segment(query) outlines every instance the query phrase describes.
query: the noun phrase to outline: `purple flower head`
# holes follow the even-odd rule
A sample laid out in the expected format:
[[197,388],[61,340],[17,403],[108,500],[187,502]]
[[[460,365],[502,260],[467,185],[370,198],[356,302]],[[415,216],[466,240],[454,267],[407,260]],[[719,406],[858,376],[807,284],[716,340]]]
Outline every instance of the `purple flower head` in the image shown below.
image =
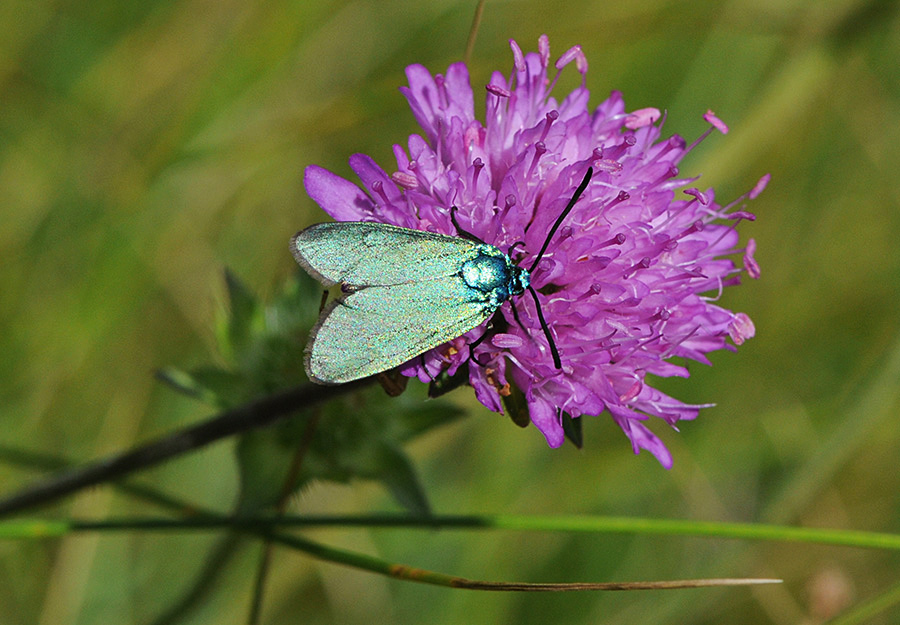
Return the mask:
[[[726,133],[729,128],[710,111],[704,116],[711,127],[689,147],[680,136],[660,137],[664,116],[652,107],[627,113],[621,93],[615,92],[591,112],[584,80],[588,64],[579,46],[572,48],[551,64],[548,39],[541,36],[538,53],[525,54],[511,41],[515,67],[508,78],[496,71],[486,87],[486,121],[477,121],[467,68],[461,62],[434,76],[419,64],[407,67],[408,86],[401,89],[424,133],[410,136],[407,147],[394,146],[398,169],[390,176],[365,155],[353,155],[349,163],[366,190],[315,165],[305,169],[307,193],[331,216],[340,221],[376,221],[456,236],[450,210],[455,205],[457,222],[465,230],[509,253],[519,265],[530,268],[552,227],[590,166],[595,171],[589,185],[552,239],[531,279],[561,358],[561,368],[556,368],[532,298],[520,297],[499,309],[506,322],[481,326],[404,364],[401,372],[427,382],[442,372],[452,374],[469,362],[469,380],[480,402],[498,413],[513,383],[525,393],[531,419],[553,448],[564,443],[562,413],[573,416],[609,414],[631,440],[634,451],[649,450],[668,469],[672,455],[645,424],[652,415],[674,427],[678,421],[695,418],[702,405],[688,405],[651,387],[647,375],[689,377],[687,367],[669,361],[674,357],[708,363],[706,353],[740,344],[756,332],[749,316],[716,305],[724,287],[739,283],[741,271],[758,278],[753,241],[740,248],[736,223],[754,216],[734,206],[760,193],[767,179],[724,208],[715,201],[714,190],[691,187],[696,178],[679,177],[678,162],[714,129]],[[557,77],[569,63],[582,75],[582,84],[559,101],[552,95]],[[730,257],[743,254],[743,270]]]

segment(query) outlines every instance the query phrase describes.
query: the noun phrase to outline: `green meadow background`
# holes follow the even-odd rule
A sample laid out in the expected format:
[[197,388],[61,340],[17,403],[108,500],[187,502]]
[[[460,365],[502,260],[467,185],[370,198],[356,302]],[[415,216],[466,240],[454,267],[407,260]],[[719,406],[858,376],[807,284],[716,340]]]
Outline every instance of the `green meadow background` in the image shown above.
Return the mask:
[[[392,146],[417,130],[398,88],[411,62],[439,72],[462,57],[474,10],[474,2],[253,0],[7,1],[0,5],[0,448],[0,493],[10,493],[42,475],[9,450],[45,451],[77,463],[101,457],[207,418],[213,410],[173,392],[153,378],[160,366],[190,367],[217,360],[213,324],[225,301],[223,270],[228,267],[262,298],[271,297],[297,270],[286,246],[293,232],[326,217],[303,192],[302,169],[313,162],[349,177],[348,156],[364,151],[390,171]],[[763,279],[726,291],[721,304],[752,316],[758,335],[738,351],[713,354],[713,367],[693,365],[691,379],[662,381],[663,389],[689,401],[717,403],[676,433],[654,424],[674,454],[675,468],[666,472],[647,452],[637,456],[608,417],[586,420],[584,449],[548,449],[539,433],[484,410],[466,389],[450,395],[469,415],[407,446],[437,513],[579,514],[777,523],[900,533],[900,8],[896,2],[855,0],[487,2],[471,66],[478,107],[491,70],[511,68],[510,37],[531,51],[546,32],[554,56],[579,43],[588,57],[592,107],[617,88],[630,109],[654,106],[668,111],[666,130],[693,139],[707,127],[700,116],[710,107],[733,128],[728,136],[712,135],[682,163],[682,174],[697,175],[724,200],[738,196],[769,171],[773,182],[750,207],[759,219],[741,224],[743,237],[756,237]],[[523,581],[612,581],[724,576],[781,577],[780,586],[659,592],[547,594],[481,593],[400,582],[320,562],[281,547],[274,551],[260,622],[320,624],[523,623],[817,624],[881,596],[900,585],[900,554],[851,548],[711,539],[618,535],[360,529],[307,531],[306,536],[413,566],[479,579]],[[135,532],[0,543],[0,624],[154,624],[190,588],[220,534]],[[222,442],[139,475],[142,482],[202,506],[228,511],[238,491],[232,441]],[[261,549],[257,541],[244,541],[191,611],[172,623],[246,624]],[[359,513],[399,510],[381,484],[354,480],[350,485],[316,484],[291,499],[292,513]],[[106,485],[28,514],[54,518],[97,518],[154,511]],[[900,621],[896,599],[875,616],[854,622],[888,624]],[[578,79],[570,67],[564,87]]]

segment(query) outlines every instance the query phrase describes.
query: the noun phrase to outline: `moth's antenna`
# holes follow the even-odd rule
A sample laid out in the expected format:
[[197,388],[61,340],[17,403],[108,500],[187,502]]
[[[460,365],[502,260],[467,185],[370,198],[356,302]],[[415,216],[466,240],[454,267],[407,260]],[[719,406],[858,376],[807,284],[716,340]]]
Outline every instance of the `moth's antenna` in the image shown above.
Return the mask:
[[593,170],[589,167],[582,181],[571,199],[550,230],[541,249],[532,265],[528,270],[530,274],[536,269],[553,236],[565,218],[572,209],[581,195],[585,190],[592,176]]
[[549,345],[554,364],[557,369],[562,369],[559,353],[551,334],[548,326],[542,313],[537,294],[534,288],[529,285],[528,290],[531,294],[535,302],[538,318]]
[[[582,181],[579,185],[571,199],[556,221],[545,239],[544,243],[533,264],[529,269],[529,273],[533,272],[539,263],[553,236],[558,229],[562,222],[575,205],[577,201],[585,190],[591,179],[593,170],[589,167]],[[558,369],[562,369],[560,356],[554,340],[542,312],[537,293],[533,287],[529,286],[528,290],[531,294],[534,300],[539,321],[543,331],[548,341],[554,365]]]

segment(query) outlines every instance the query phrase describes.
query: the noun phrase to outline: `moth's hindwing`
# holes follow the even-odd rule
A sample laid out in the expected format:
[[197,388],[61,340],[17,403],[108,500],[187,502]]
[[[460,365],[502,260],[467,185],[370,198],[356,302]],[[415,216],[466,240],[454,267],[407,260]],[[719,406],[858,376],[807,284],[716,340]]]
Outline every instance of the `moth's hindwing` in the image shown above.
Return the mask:
[[369,285],[334,301],[326,308],[311,335],[306,354],[306,370],[311,379],[325,383],[341,383],[368,376],[401,364],[413,357],[461,335],[475,327],[491,316],[495,309],[483,300],[483,294],[466,286],[456,275],[387,286]]

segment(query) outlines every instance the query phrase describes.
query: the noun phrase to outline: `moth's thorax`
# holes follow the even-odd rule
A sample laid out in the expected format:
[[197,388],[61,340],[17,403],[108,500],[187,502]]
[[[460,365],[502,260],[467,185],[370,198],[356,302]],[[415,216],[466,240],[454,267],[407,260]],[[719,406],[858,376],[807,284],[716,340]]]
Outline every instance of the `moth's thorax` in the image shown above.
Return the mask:
[[467,286],[483,293],[488,299],[490,305],[497,307],[512,296],[521,294],[530,284],[530,275],[526,269],[516,266],[508,256],[495,247],[484,244],[476,247],[477,255],[464,263],[460,270],[460,274]]

